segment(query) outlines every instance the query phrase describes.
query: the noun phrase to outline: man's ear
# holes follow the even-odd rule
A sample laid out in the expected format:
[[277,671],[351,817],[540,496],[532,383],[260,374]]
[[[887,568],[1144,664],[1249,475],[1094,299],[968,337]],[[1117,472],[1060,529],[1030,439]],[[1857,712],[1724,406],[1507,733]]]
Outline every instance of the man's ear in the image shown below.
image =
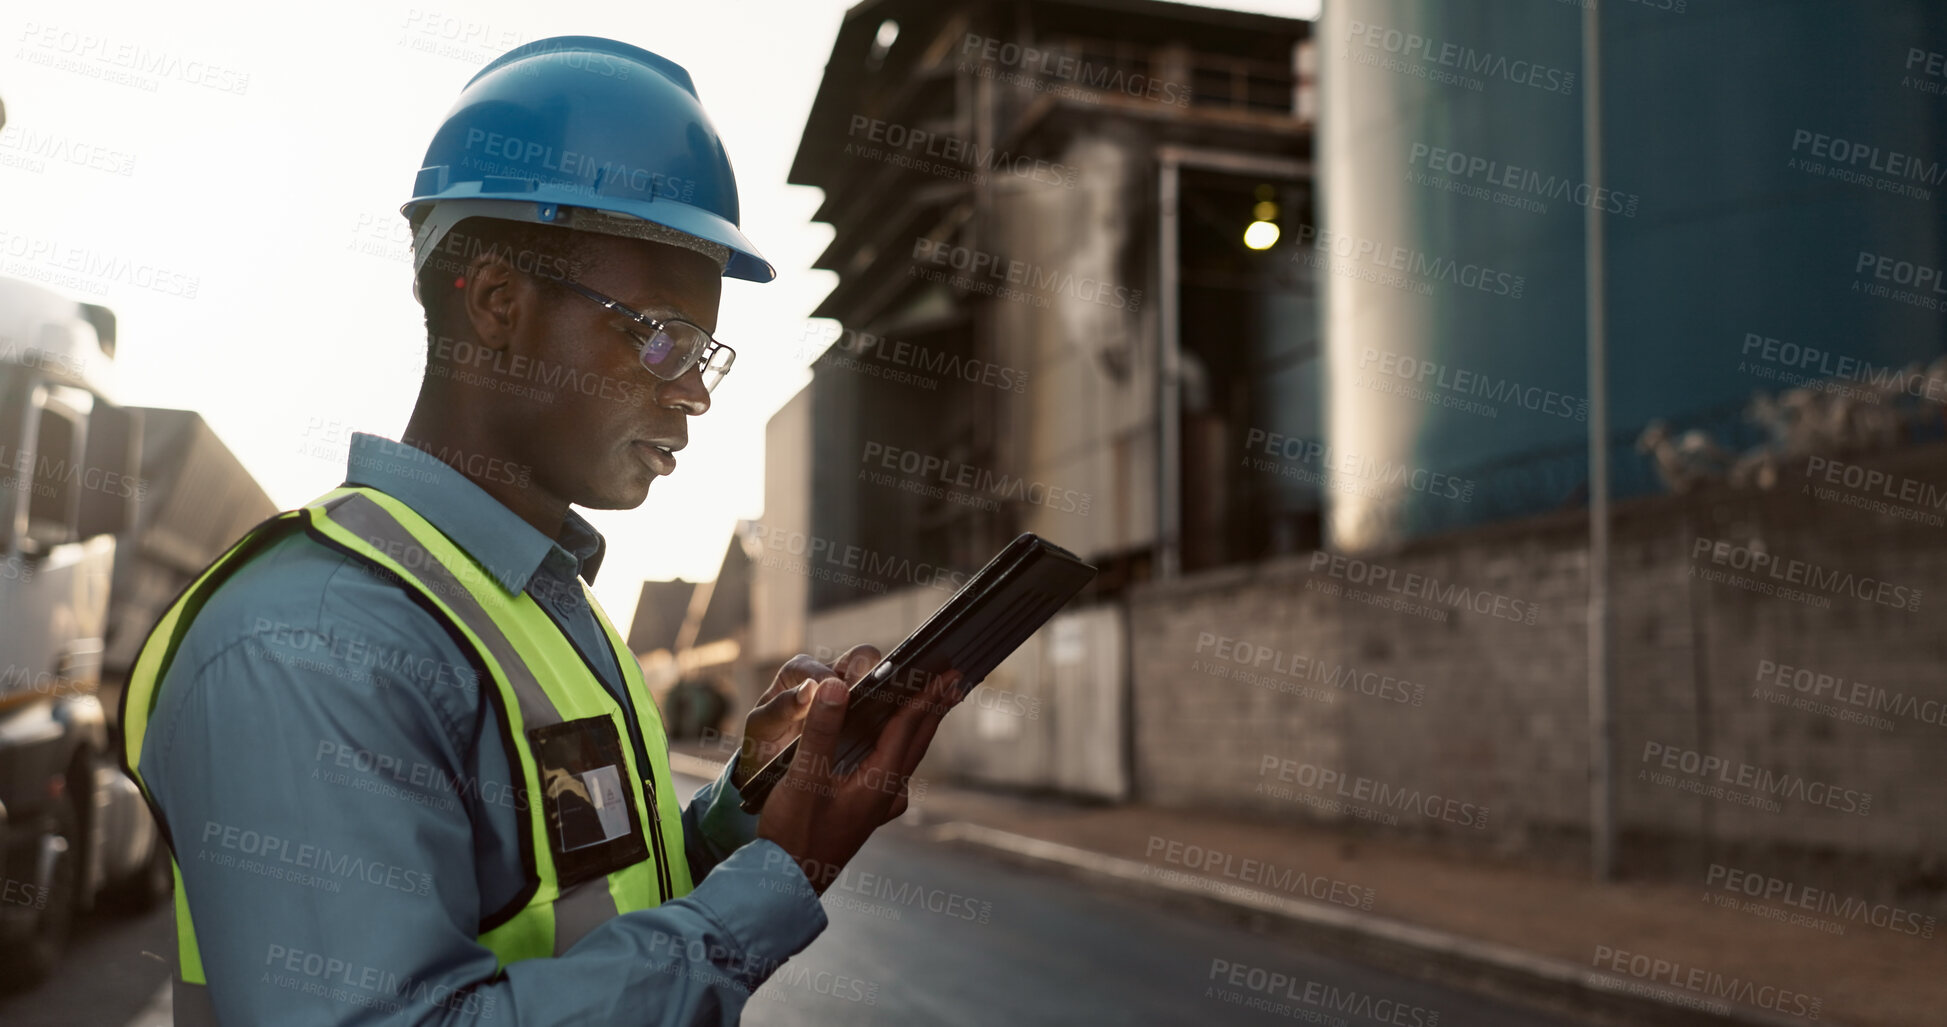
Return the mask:
[[463,282],[455,283],[460,291],[460,302],[476,339],[483,348],[496,350],[508,347],[523,317],[530,316],[538,299],[533,281],[515,270],[510,262],[490,254],[482,254],[467,267]]

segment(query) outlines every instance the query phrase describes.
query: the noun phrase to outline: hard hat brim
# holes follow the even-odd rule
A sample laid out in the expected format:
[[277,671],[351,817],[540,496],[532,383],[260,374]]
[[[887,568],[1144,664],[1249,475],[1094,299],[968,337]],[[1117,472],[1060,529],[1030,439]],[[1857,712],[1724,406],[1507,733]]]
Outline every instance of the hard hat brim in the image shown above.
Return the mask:
[[458,183],[438,196],[403,204],[400,212],[416,225],[413,243],[415,276],[451,226],[468,217],[487,217],[538,224],[568,224],[567,208],[578,207],[634,217],[728,247],[731,256],[723,271],[724,277],[763,283],[776,279],[776,270],[734,224],[705,210],[683,204],[627,201],[575,195],[572,191],[543,188],[525,192],[519,200],[510,199],[503,193],[483,192],[475,182]]

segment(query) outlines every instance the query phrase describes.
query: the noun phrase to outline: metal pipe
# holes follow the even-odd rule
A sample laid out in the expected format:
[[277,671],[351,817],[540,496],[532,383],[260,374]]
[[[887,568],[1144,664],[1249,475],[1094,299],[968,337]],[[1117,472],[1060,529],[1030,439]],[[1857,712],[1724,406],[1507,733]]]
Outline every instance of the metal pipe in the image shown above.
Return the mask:
[[1178,211],[1180,168],[1177,156],[1166,150],[1160,155],[1158,194],[1158,275],[1157,444],[1156,577],[1161,580],[1173,579],[1180,573],[1180,395],[1177,386],[1179,374]]
[[[1610,654],[1610,551],[1604,223],[1600,205],[1591,203],[1585,209],[1585,316],[1589,399],[1588,434],[1589,456],[1589,581],[1587,633],[1592,874],[1596,881],[1610,881],[1615,875],[1617,823],[1613,752],[1615,739]],[[1592,195],[1602,182],[1601,106],[1598,9],[1591,4],[1582,10],[1583,145],[1586,176]]]

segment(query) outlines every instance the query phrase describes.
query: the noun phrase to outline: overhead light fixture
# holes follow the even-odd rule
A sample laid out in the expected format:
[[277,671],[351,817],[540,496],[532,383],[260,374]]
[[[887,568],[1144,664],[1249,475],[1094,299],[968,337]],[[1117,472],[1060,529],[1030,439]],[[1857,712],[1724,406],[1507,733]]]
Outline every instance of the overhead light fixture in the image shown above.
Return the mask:
[[887,19],[882,21],[877,30],[867,57],[867,64],[875,68],[880,64],[898,37],[900,29],[899,23],[895,20]]
[[1244,231],[1243,243],[1252,250],[1267,250],[1276,243],[1281,233],[1276,223],[1281,209],[1275,201],[1275,187],[1268,184],[1260,184],[1255,191],[1256,202],[1252,211],[1253,220]]

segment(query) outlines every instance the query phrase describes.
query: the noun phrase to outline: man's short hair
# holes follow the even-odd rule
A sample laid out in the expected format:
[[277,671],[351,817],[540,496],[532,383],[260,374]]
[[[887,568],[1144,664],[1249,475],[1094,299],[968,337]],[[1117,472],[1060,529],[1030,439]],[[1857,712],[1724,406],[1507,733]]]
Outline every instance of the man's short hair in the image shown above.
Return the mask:
[[424,310],[428,342],[451,336],[449,318],[457,316],[456,303],[465,273],[482,253],[491,253],[506,261],[518,271],[553,280],[579,280],[596,258],[591,235],[558,225],[527,223],[484,217],[470,217],[458,222],[441,240],[418,273],[418,293]]

